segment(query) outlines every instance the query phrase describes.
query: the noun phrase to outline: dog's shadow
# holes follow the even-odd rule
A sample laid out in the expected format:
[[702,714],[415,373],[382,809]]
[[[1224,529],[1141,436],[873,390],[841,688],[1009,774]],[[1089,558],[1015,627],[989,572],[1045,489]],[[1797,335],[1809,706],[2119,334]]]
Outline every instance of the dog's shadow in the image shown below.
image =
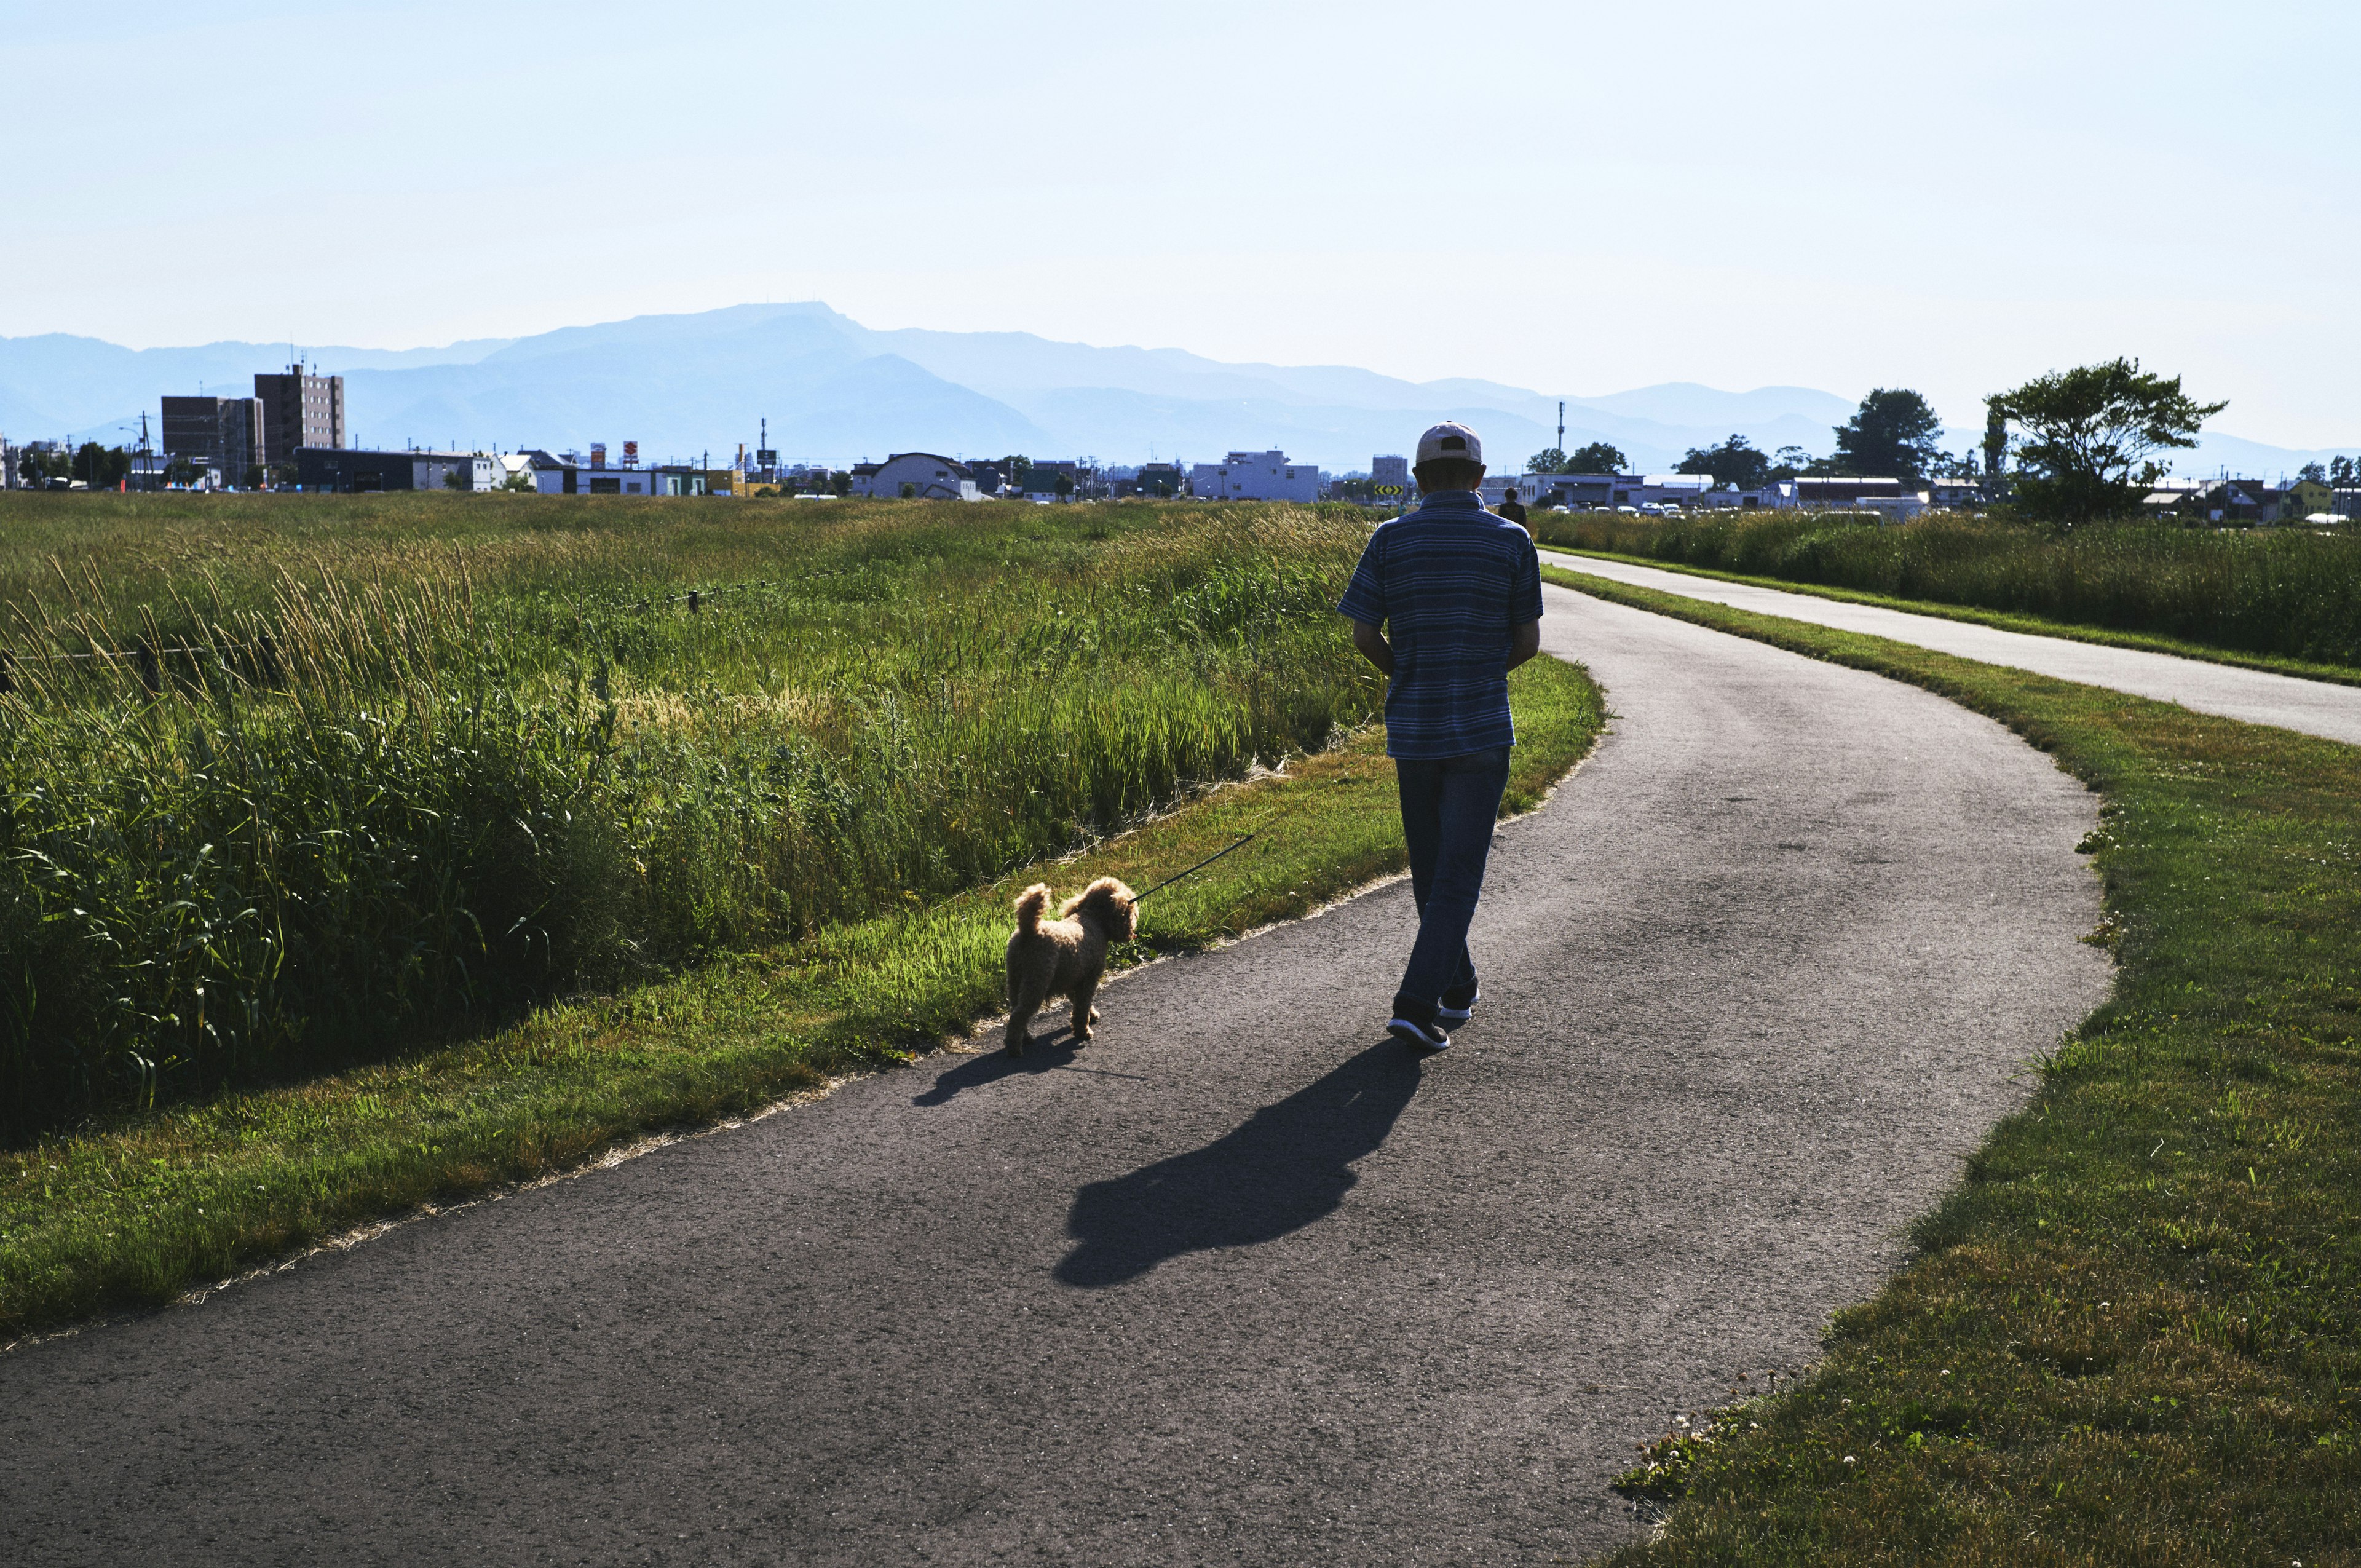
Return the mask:
[[1337,1209],[1358,1178],[1350,1164],[1380,1147],[1422,1080],[1419,1062],[1398,1043],[1389,1040],[1369,1048],[1288,1098],[1257,1112],[1241,1126],[1197,1150],[1157,1162],[1126,1176],[1081,1188],[1071,1209],[1068,1230],[1078,1245],[1054,1270],[1060,1282],[1085,1288],[1111,1288],[1191,1251],[1266,1243],[1303,1228]]
[[913,1098],[913,1105],[931,1107],[948,1103],[961,1092],[1020,1074],[1038,1074],[1072,1064],[1087,1048],[1075,1041],[1070,1025],[1062,1025],[1052,1032],[1030,1038],[1025,1057],[1011,1058],[1000,1047],[972,1057],[939,1074],[929,1090]]

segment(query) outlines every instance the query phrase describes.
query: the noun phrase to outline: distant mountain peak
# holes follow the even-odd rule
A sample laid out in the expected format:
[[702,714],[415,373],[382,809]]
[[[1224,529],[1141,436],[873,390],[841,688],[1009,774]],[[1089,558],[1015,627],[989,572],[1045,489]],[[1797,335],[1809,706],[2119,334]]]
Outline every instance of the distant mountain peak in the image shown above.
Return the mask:
[[[874,330],[812,300],[744,303],[702,312],[650,313],[528,335],[409,350],[304,348],[305,357],[347,378],[348,427],[358,440],[393,444],[409,438],[551,450],[636,439],[644,453],[686,455],[753,445],[766,419],[772,445],[789,460],[841,463],[862,452],[909,450],[1083,455],[1124,463],[1281,447],[1296,459],[1338,471],[1366,468],[1373,454],[1407,452],[1426,425],[1452,417],[1475,425],[1505,468],[1555,442],[1559,396],[1468,377],[1416,382],[1353,367],[1222,362],[1176,347],[1099,346],[1020,331]],[[234,389],[285,364],[287,345],[231,343],[134,351],[88,337],[53,334],[0,340],[0,431],[17,440],[65,433],[115,442],[165,394]],[[1642,469],[1669,469],[1686,451],[1742,434],[1767,451],[1791,444],[1825,453],[1853,400],[1812,388],[1772,386],[1733,392],[1676,380],[1602,395],[1565,395],[1567,448],[1607,440]],[[2312,455],[2237,442],[2237,462],[2297,465]],[[2183,456],[2183,471],[2210,471],[2214,460],[2204,449]]]

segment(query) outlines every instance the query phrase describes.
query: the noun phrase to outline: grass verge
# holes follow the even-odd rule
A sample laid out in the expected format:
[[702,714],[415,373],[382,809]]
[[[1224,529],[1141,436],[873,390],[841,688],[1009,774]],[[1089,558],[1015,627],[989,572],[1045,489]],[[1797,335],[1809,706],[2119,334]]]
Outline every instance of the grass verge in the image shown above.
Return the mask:
[[1545,576],[1585,592],[1911,682],[2004,722],[2104,795],[2095,861],[2105,880],[2104,939],[2120,962],[2114,994],[2041,1063],[2037,1094],[1969,1160],[1962,1183],[1916,1231],[1916,1257],[1872,1300],[1837,1315],[1817,1370],[1794,1391],[1730,1409],[1701,1432],[1657,1443],[1625,1485],[1675,1505],[1661,1534],[1609,1559],[1626,1568],[1683,1563],[2349,1563],[2361,1561],[2361,1108],[2356,1094],[2361,1003],[2361,750],[1850,633],[1736,610],[1550,567]]
[[2277,655],[2247,652],[2158,634],[2119,630],[2019,613],[1995,611],[1937,601],[1908,598],[1870,591],[1738,573],[1641,555],[1545,543],[1542,549],[1573,556],[1585,556],[1708,579],[1905,612],[2029,634],[2153,652],[2335,684],[2361,685],[2361,668]]
[[[0,1153],[0,1342],[112,1308],[148,1305],[375,1220],[572,1168],[636,1136],[752,1110],[842,1074],[888,1066],[997,1010],[1010,897],[1038,876],[1067,893],[1096,874],[1120,875],[1141,888],[1254,830],[1256,842],[1158,896],[1120,964],[1201,948],[1313,908],[1403,864],[1390,769],[1374,729],[1277,773],[1224,788],[1052,868],[1029,867],[965,895],[830,930],[805,942],[735,956],[627,993],[546,1007],[515,1026],[433,1052],[292,1085],[219,1097]],[[1543,658],[1510,677],[1520,738],[1503,814],[1528,809],[1588,750],[1604,720],[1598,690],[1581,669]]]

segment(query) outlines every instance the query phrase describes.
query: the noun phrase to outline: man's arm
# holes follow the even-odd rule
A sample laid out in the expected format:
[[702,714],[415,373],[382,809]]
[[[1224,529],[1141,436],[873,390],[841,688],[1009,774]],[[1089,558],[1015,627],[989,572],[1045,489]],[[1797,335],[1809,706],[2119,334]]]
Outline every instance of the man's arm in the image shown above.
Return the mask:
[[[1352,640],[1356,650],[1381,672],[1390,676],[1395,669],[1392,652],[1379,627],[1373,623],[1356,619],[1352,622]],[[1532,628],[1536,647],[1538,643],[1538,625]]]
[[1506,668],[1513,669],[1533,658],[1539,652],[1540,636],[1538,619],[1512,627],[1510,630],[1510,644]]

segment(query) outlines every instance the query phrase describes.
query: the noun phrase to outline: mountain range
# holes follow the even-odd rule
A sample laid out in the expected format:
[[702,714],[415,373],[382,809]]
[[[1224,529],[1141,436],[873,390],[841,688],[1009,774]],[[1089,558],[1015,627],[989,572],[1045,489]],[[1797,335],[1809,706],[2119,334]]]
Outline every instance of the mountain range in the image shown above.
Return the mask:
[[[1426,424],[1457,418],[1484,435],[1495,468],[1515,467],[1556,439],[1557,397],[1476,378],[1413,382],[1352,367],[1224,363],[1176,349],[1104,348],[1019,334],[869,329],[819,302],[750,305],[558,329],[539,335],[395,351],[319,346],[301,352],[319,370],[346,377],[347,433],[353,445],[567,450],[634,439],[651,462],[756,446],[762,420],[784,460],[842,464],[910,449],[964,455],[1095,456],[1108,463],[1214,459],[1229,450],[1278,448],[1335,472],[1366,469],[1373,454],[1407,452]],[[52,334],[0,339],[0,431],[16,440],[59,436],[116,444],[165,393],[250,394],[254,373],[285,368],[293,347],[225,341],[191,348],[129,349],[92,338]],[[1605,440],[1646,471],[1669,468],[1687,450],[1741,433],[1767,452],[1790,444],[1824,454],[1854,401],[1810,388],[1772,387],[1737,393],[1675,382],[1604,396],[1565,398],[1566,449]],[[2328,456],[2208,433],[2200,450],[2177,455],[2179,472],[2273,474]],[[1955,452],[1981,439],[1981,426],[1945,432]]]

